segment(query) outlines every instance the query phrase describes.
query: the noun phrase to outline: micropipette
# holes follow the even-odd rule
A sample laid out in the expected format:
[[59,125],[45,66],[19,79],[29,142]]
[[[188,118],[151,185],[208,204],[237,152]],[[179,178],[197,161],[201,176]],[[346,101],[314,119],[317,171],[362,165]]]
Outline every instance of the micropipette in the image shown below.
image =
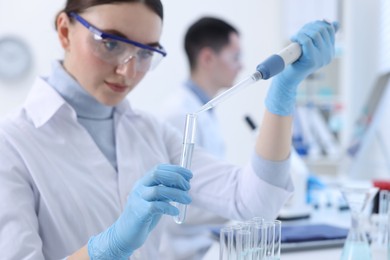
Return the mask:
[[[297,42],[292,42],[286,47],[280,51],[276,54],[272,55],[261,63],[256,67],[256,71],[251,75],[214,98],[200,108],[196,113],[197,114],[205,111],[214,107],[238,91],[242,89],[250,84],[262,79],[266,80],[274,76],[283,71],[285,67],[299,59],[302,53],[301,47]],[[339,27],[338,23],[331,23],[326,20],[322,20],[325,22],[332,25],[335,31],[337,31]]]
[[272,55],[257,66],[256,70],[253,74],[241,81],[222,93],[211,100],[201,107],[195,114],[200,113],[212,108],[245,87],[261,79],[265,80],[270,78],[284,70],[286,66],[296,61],[300,57],[302,53],[301,47],[298,43],[294,42],[289,45],[276,54]]

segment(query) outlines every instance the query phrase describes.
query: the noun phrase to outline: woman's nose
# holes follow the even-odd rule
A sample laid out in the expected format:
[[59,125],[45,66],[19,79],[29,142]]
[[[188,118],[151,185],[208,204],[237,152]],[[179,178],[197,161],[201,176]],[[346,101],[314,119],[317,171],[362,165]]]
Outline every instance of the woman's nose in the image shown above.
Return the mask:
[[136,57],[132,56],[126,62],[122,64],[119,64],[116,69],[116,73],[117,73],[124,76],[126,79],[130,79],[135,77],[137,72],[137,64]]

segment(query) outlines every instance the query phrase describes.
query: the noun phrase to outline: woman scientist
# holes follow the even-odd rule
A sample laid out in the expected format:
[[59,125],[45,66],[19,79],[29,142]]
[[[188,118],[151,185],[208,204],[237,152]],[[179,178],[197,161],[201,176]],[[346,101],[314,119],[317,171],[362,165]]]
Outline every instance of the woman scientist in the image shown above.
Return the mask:
[[159,41],[162,30],[163,10],[160,0],[68,0],[64,10],[57,15],[56,24],[59,40],[65,52],[64,60],[55,62],[50,75],[37,79],[21,110],[5,119],[0,126],[0,251],[3,259],[128,259],[158,259],[159,241],[165,225],[179,211],[169,202],[190,203],[232,219],[248,219],[254,216],[274,218],[293,190],[288,171],[292,114],[296,88],[300,81],[316,69],[330,62],[334,52],[334,31],[332,26],[324,22],[315,22],[307,25],[292,39],[302,44],[303,54],[299,60],[274,79],[266,100],[267,109],[253,157],[246,167],[241,168],[218,161],[199,150],[195,150],[193,156],[193,172],[178,166],[182,147],[182,134],[152,116],[133,110],[125,97],[140,81],[149,69],[155,66],[166,54]]

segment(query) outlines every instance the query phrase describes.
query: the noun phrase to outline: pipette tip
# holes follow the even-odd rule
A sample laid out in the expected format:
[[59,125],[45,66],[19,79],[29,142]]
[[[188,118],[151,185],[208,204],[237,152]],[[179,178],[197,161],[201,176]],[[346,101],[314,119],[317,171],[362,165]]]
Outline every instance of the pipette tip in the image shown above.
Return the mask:
[[194,113],[196,115],[200,113],[208,110],[212,108],[213,106],[211,104],[207,103],[201,107],[198,111]]

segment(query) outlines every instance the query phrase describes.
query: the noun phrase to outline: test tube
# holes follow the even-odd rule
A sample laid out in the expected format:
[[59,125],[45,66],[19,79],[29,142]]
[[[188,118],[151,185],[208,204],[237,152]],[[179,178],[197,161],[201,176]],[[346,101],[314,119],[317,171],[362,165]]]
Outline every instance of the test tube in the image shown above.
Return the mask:
[[252,247],[252,259],[255,260],[260,260],[265,259],[265,255],[266,235],[266,225],[263,224],[263,222],[256,222],[253,229],[252,240],[253,238]]
[[250,238],[251,234],[249,230],[241,229],[242,230],[238,230],[236,236],[237,249],[236,258],[238,260],[250,260],[252,256],[251,257],[250,246],[251,248],[250,241],[251,241]]
[[[185,168],[190,169],[192,159],[192,155],[195,143],[196,128],[196,124],[197,114],[187,114],[186,117],[185,127],[183,141],[183,146],[181,158],[180,165]],[[174,216],[174,220],[177,224],[181,224],[185,221],[187,206],[183,204],[175,202],[173,205],[179,209],[179,215]]]
[[243,230],[241,223],[237,223],[231,227],[233,231],[233,239],[231,248],[229,256],[229,260],[234,260],[239,259],[239,256],[237,255],[238,251],[238,243],[237,239],[238,233],[239,232],[242,230]]
[[251,220],[255,222],[257,224],[263,224],[265,220],[263,219],[265,218],[259,217],[253,217]]
[[274,259],[280,259],[281,249],[281,232],[282,222],[279,220],[275,220],[274,223],[275,227],[274,248]]
[[220,230],[220,251],[219,260],[233,260],[231,253],[233,245],[234,231],[232,227],[225,227]]
[[273,220],[275,221],[267,221],[264,223],[265,227],[265,258],[263,259],[272,260],[278,260],[280,259],[281,239],[281,221],[277,220]]

